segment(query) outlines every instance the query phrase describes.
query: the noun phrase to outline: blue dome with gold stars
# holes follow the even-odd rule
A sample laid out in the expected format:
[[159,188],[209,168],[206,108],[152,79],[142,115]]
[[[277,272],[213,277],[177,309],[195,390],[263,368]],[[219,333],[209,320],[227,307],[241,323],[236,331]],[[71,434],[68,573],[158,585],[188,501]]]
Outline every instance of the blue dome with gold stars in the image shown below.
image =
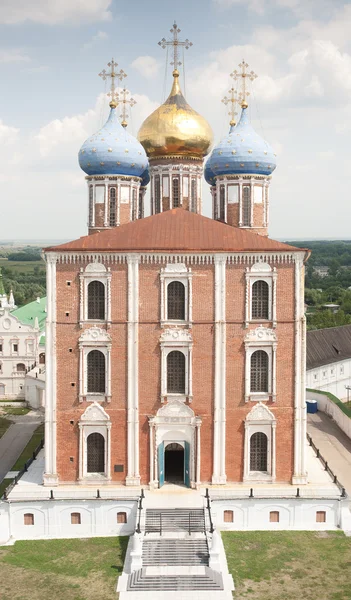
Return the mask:
[[88,138],[81,147],[79,154],[79,164],[83,171],[89,175],[122,175],[143,177],[143,181],[147,179],[145,172],[148,170],[148,160],[144,149],[137,139],[130,135],[120,123],[115,107],[111,107],[109,118],[103,127],[96,133]]
[[247,112],[247,108],[243,106],[240,120],[236,127],[231,126],[229,134],[223,138],[213,150],[205,166],[205,179],[210,185],[214,185],[216,176],[222,175],[245,174],[249,174],[270,175],[276,168],[276,156],[269,144],[256,133],[250,123]]

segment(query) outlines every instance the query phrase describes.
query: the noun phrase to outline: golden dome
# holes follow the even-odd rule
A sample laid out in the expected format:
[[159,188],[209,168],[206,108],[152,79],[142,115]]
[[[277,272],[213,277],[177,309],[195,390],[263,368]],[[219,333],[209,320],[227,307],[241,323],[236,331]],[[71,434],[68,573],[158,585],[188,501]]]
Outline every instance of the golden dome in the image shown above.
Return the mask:
[[211,128],[205,119],[189,106],[181,91],[179,83],[179,74],[176,69],[173,73],[174,80],[171,92],[167,100],[144,121],[138,133],[138,138],[150,159],[158,157],[173,156],[186,156],[200,159],[208,154],[213,140],[213,134]]

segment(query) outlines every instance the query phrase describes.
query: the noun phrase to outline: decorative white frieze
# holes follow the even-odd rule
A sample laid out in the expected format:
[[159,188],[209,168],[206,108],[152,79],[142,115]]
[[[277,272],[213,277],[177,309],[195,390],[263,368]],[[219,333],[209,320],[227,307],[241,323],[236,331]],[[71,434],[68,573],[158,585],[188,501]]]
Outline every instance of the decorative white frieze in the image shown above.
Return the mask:
[[171,344],[175,342],[178,344],[181,343],[192,344],[193,339],[191,334],[188,330],[175,327],[173,328],[168,328],[161,334],[160,339],[161,345],[170,343]]
[[95,402],[86,408],[85,412],[81,416],[80,421],[82,422],[94,424],[94,423],[102,421],[103,422],[110,421],[110,417],[101,405]]
[[250,344],[274,343],[277,342],[277,337],[276,332],[272,329],[262,326],[264,325],[259,325],[257,328],[248,332],[245,337],[245,345]]
[[247,415],[245,421],[248,422],[275,421],[275,418],[273,414],[266,405],[259,401],[251,410]]
[[88,345],[105,344],[111,344],[111,338],[109,334],[104,329],[94,326],[85,330],[82,334],[79,339],[79,343],[83,345]]

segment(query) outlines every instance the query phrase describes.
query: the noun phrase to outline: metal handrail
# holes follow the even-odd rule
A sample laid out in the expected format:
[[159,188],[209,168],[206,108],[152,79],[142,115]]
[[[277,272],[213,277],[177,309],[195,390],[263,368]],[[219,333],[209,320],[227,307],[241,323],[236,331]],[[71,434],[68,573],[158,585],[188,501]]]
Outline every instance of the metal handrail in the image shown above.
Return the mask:
[[329,466],[328,463],[321,454],[319,449],[318,449],[313,441],[311,436],[307,433],[307,439],[310,445],[316,453],[316,457],[320,460],[324,467],[324,470],[327,471],[333,480],[333,483],[336,484],[339,489],[341,493],[341,497],[345,498],[347,495],[345,488],[342,484]]
[[[210,533],[213,533],[215,529],[213,523],[211,511],[211,506],[210,499],[209,490],[210,489],[206,488],[206,492],[205,497],[207,500],[207,507],[206,507],[208,511],[210,526]],[[206,529],[206,524],[205,526],[205,531]]]
[[144,489],[142,487],[141,492],[141,494],[139,498],[138,505],[138,510],[139,514],[138,517],[138,521],[136,529],[136,533],[141,533],[141,518],[142,506],[142,502],[145,497],[144,493]]

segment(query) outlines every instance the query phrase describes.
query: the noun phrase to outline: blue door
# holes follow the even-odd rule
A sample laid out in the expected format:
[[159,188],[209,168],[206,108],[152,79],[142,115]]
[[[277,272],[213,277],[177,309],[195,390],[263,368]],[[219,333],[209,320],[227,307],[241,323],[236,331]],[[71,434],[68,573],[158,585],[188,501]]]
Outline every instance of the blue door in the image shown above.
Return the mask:
[[164,456],[164,442],[162,442],[158,447],[158,473],[159,487],[162,487],[164,483],[165,478],[165,474],[164,472],[165,468],[164,461],[165,463]]
[[184,442],[184,482],[187,487],[190,487],[190,445],[188,442]]

